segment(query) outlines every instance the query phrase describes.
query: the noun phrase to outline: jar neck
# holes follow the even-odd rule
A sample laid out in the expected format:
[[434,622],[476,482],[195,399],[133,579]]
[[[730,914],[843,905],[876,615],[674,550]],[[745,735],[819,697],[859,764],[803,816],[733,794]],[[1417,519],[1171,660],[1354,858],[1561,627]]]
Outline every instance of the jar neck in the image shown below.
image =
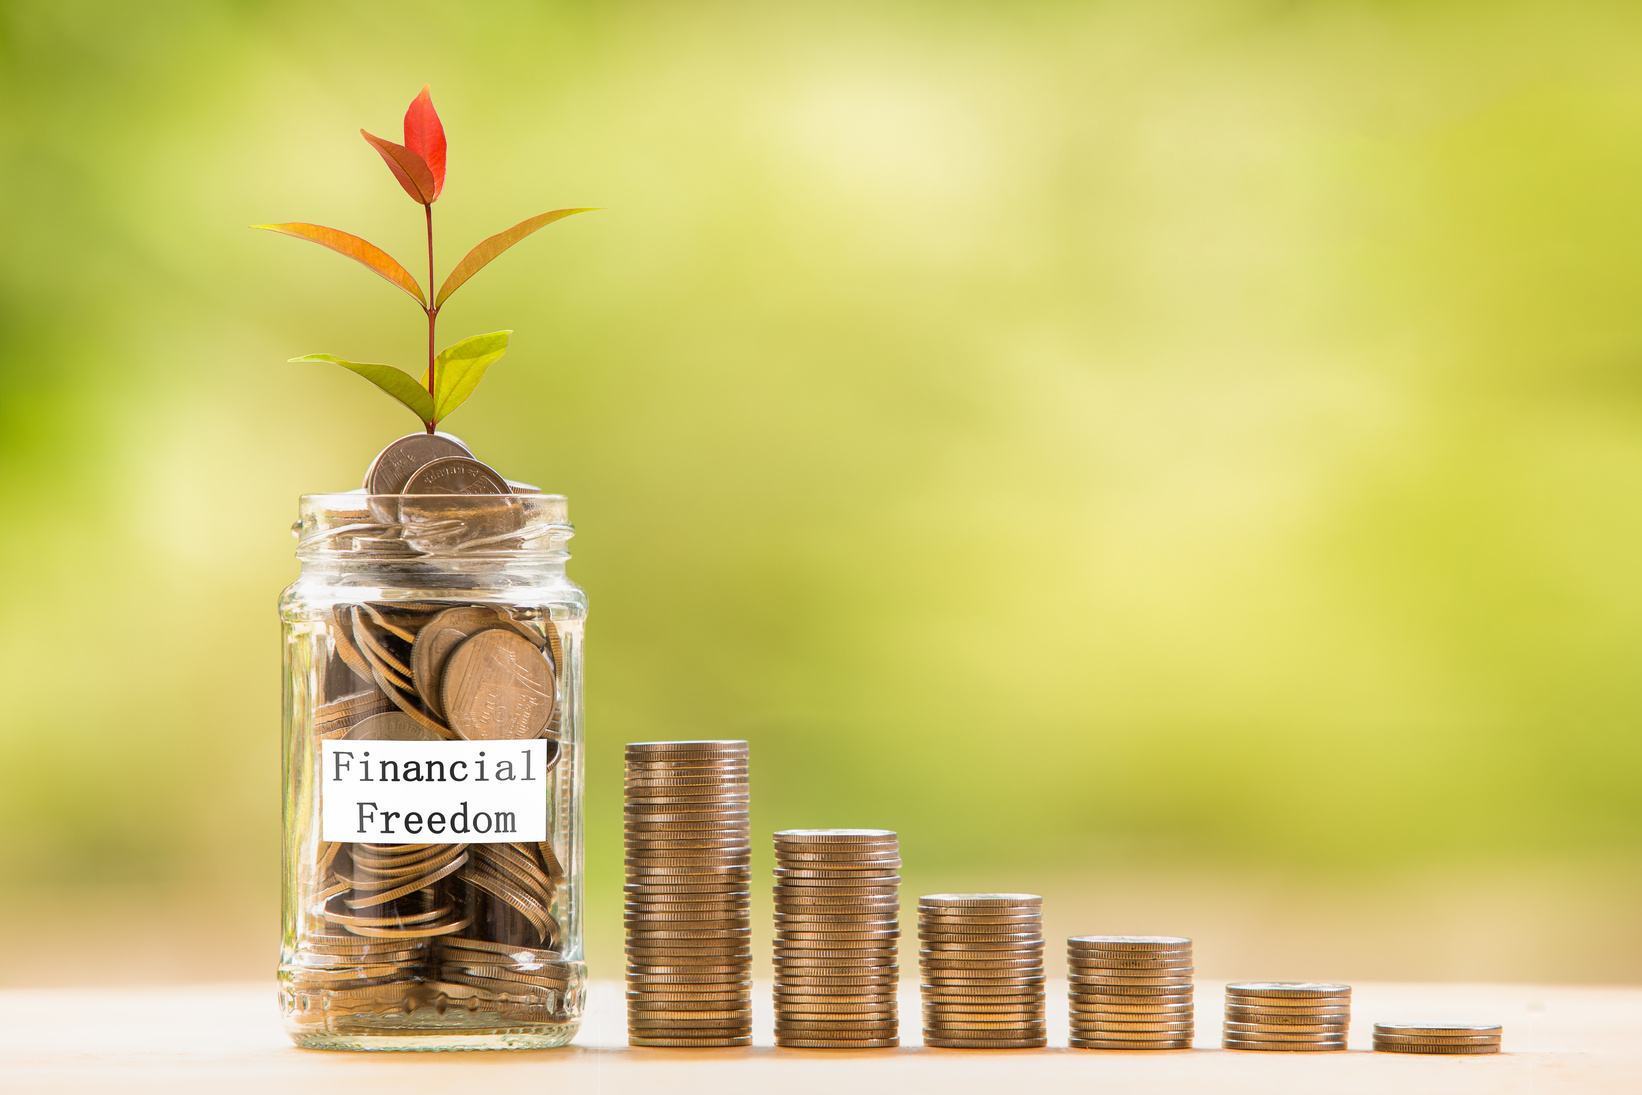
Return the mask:
[[302,557],[299,582],[380,589],[431,590],[493,589],[508,586],[537,586],[565,579],[568,552],[555,556],[490,556],[464,559],[432,557],[409,560],[391,560],[368,558],[342,558],[335,555]]

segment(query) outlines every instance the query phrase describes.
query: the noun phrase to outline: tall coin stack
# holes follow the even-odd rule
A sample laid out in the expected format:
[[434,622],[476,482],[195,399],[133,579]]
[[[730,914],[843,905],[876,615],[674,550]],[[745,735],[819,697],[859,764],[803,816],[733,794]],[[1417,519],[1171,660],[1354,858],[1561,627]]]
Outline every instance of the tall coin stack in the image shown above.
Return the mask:
[[1085,936],[1068,938],[1071,1026],[1069,1045],[1076,1048],[1125,1050],[1190,1049],[1194,1033],[1191,940],[1178,937],[1150,936]]
[[887,1048],[899,1045],[897,1021],[899,848],[895,832],[875,829],[784,830],[775,834],[775,1028],[777,1045],[794,1048]]
[[1350,1018],[1350,986],[1324,983],[1252,982],[1227,985],[1222,1046],[1228,1049],[1313,1052],[1345,1050]]
[[625,755],[626,924],[629,1043],[636,1046],[685,1047],[747,1046],[751,1044],[750,861],[748,746],[744,741],[671,741],[628,744]]
[[1381,1052],[1470,1055],[1500,1053],[1502,1044],[1502,1027],[1495,1024],[1376,1023],[1374,1027],[1374,1049]]
[[1045,1010],[1041,896],[1025,894],[935,894],[919,898],[920,963],[925,1045],[943,1048],[1035,1048],[1047,1045]]

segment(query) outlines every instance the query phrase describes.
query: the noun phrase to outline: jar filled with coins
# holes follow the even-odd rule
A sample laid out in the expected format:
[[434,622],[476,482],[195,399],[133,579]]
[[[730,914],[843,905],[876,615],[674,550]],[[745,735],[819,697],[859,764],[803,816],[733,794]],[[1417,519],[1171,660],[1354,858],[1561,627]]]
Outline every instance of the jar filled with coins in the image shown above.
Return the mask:
[[398,440],[377,456],[360,491],[303,497],[296,527],[301,574],[280,601],[284,640],[284,898],[280,998],[287,1031],[297,1044],[312,1048],[401,1050],[547,1048],[567,1043],[578,1029],[585,995],[581,916],[581,664],[586,595],[565,573],[570,526],[565,498],[503,479],[447,434],[418,434]]

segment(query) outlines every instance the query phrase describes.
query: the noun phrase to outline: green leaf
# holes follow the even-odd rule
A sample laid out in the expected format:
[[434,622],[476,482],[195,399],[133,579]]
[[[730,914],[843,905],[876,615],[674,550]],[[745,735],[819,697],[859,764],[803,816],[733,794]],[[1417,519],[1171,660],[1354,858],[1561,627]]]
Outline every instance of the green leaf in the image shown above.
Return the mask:
[[[469,337],[445,349],[435,357],[434,422],[441,420],[467,400],[483,378],[487,368],[507,352],[511,329]],[[422,383],[426,387],[427,377],[424,372]]]
[[580,212],[597,211],[595,207],[554,210],[528,219],[502,232],[487,238],[473,248],[450,273],[439,290],[434,307],[440,306],[461,285],[486,265],[516,243],[548,224]]
[[435,421],[433,401],[426,390],[409,375],[397,368],[383,364],[353,362],[331,354],[311,354],[289,360],[293,362],[322,361],[337,364],[364,377],[411,410],[425,424]]

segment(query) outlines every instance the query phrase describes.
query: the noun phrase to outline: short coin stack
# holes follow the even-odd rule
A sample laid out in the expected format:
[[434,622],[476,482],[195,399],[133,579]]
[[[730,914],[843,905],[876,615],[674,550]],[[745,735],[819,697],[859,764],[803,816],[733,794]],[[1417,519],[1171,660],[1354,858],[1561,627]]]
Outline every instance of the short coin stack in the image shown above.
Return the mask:
[[1350,1018],[1350,986],[1326,983],[1252,982],[1227,985],[1223,1045],[1226,1049],[1311,1052],[1345,1050]]
[[1194,1032],[1191,940],[1178,937],[1152,936],[1081,936],[1068,939],[1071,1027],[1069,1045],[1075,1048],[1125,1050],[1190,1049]]
[[898,1045],[897,1005],[899,848],[895,832],[872,829],[785,830],[775,834],[775,1029],[777,1045],[793,1048],[886,1048]]
[[1418,1054],[1448,1054],[1467,1055],[1501,1053],[1502,1027],[1497,1024],[1383,1023],[1376,1023],[1374,1027],[1374,1047],[1375,1051]]
[[741,740],[631,743],[626,748],[626,907],[628,1030],[631,1045],[675,1047],[744,1046],[751,1045],[750,923],[750,850],[747,743]]
[[920,961],[925,1045],[943,1048],[1038,1048],[1046,1045],[1042,919],[1042,898],[1027,894],[940,894],[921,896],[919,908]]

